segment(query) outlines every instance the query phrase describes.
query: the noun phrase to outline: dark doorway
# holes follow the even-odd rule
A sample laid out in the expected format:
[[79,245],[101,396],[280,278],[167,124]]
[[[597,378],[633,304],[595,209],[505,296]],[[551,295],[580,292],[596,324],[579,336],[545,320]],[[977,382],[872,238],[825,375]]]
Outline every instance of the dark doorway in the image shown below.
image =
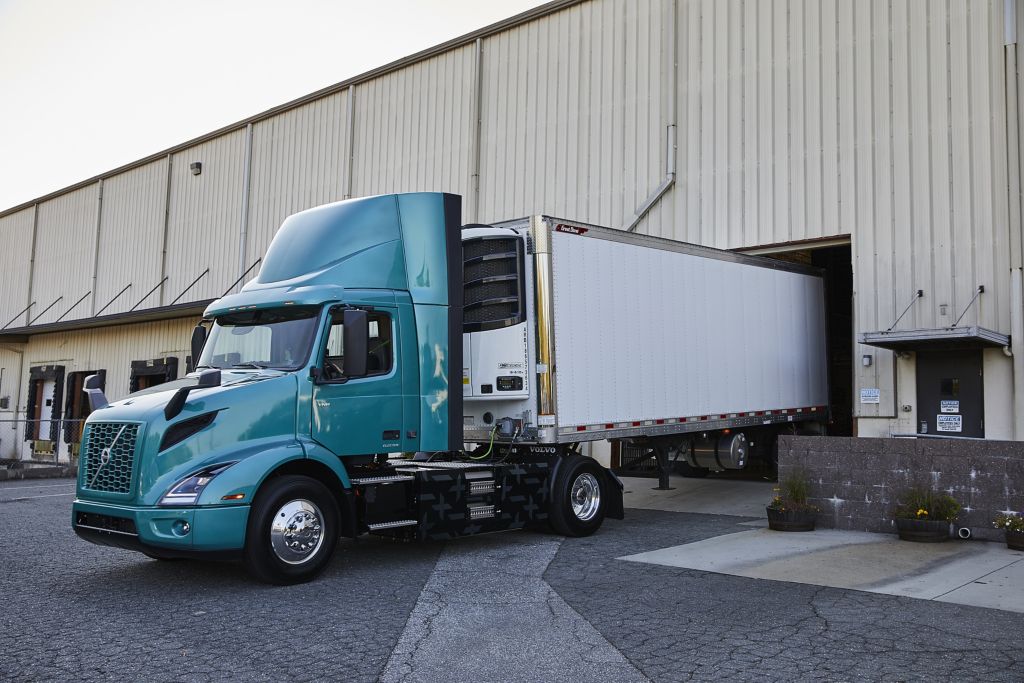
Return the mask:
[[945,436],[984,437],[984,421],[982,355],[981,351],[921,351],[916,354],[916,371],[918,418],[918,433]]
[[853,406],[853,286],[851,245],[845,244],[836,246],[798,249],[768,254],[772,258],[814,266],[824,271],[825,285],[830,419],[827,429],[828,435],[841,436],[854,436]]
[[132,361],[129,391],[133,393],[141,390],[150,388],[177,378],[178,370],[178,358],[173,356],[157,359]]
[[96,374],[101,377],[101,388],[105,387],[105,370],[97,371],[78,371],[67,374],[67,393],[64,411],[65,418],[64,425],[64,442],[74,448],[80,443],[84,421],[89,415],[91,411],[83,389],[85,380],[88,376]]

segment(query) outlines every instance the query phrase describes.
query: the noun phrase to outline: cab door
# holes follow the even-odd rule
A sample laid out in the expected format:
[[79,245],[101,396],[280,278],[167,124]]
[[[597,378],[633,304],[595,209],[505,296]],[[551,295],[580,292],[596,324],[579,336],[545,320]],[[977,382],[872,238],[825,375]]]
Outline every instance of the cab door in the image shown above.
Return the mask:
[[328,327],[319,347],[318,369],[319,375],[314,385],[311,433],[314,439],[338,455],[355,455],[394,452],[401,449],[403,423],[401,370],[395,340],[399,338],[397,305],[383,305],[375,304],[371,306],[354,306],[367,309],[369,325],[366,374],[359,377],[345,377],[343,372],[344,352],[343,306],[331,310]]

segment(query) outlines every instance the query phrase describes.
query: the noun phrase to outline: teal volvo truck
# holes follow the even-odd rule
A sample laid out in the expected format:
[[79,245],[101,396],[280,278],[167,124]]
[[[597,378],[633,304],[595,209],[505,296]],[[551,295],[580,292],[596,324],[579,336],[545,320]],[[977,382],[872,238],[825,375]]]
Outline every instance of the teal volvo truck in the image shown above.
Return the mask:
[[[745,466],[752,433],[793,423],[818,421],[825,413],[824,353],[810,336],[822,323],[820,274],[795,266],[540,216],[496,225],[461,225],[459,196],[443,193],[413,193],[359,198],[318,207],[288,217],[277,233],[254,280],[210,305],[191,339],[194,372],[109,404],[95,378],[85,383],[92,412],[84,428],[72,522],[76,534],[95,543],[130,548],[157,559],[188,557],[241,560],[258,579],[282,585],[310,580],[328,564],[339,539],[370,533],[414,540],[441,539],[538,525],[572,537],[595,533],[606,517],[623,518],[622,484],[609,470],[581,453],[580,443],[600,439],[649,443],[696,468],[723,469]],[[705,297],[717,279],[799,298],[795,320],[766,316],[783,336],[768,350],[750,352],[750,334],[709,338],[683,350],[677,329],[706,304],[695,294],[687,305],[670,279],[683,272]],[[749,381],[721,391],[707,386],[719,355],[739,352],[727,363],[771,363],[784,387],[752,393]],[[712,295],[714,306],[729,306],[733,292]],[[795,355],[802,356],[797,374],[782,371]],[[626,277],[615,279],[607,269],[619,262]]]

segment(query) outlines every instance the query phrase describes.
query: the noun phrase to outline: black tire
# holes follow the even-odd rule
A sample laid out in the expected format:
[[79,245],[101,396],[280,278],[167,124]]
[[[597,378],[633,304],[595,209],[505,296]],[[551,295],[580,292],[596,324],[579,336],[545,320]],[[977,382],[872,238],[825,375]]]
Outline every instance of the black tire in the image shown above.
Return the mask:
[[684,461],[676,461],[676,470],[679,475],[688,478],[702,478],[707,477],[710,472],[709,468],[697,468]]
[[[577,455],[565,457],[559,467],[553,484],[549,515],[549,523],[554,532],[562,535],[576,537],[588,536],[596,531],[603,522],[608,501],[607,478],[602,468],[589,458]],[[578,494],[582,491],[584,498],[588,498],[585,493],[596,485],[597,497],[596,504],[583,506],[582,517],[574,510],[573,499],[573,490],[578,482],[581,488],[576,490]]]
[[[321,483],[306,476],[290,475],[272,479],[265,483],[256,496],[249,515],[244,553],[244,564],[253,576],[263,582],[279,585],[289,585],[307,582],[319,574],[329,562],[336,546],[340,531],[338,507],[332,493]],[[283,560],[281,554],[289,554],[291,561]],[[278,531],[273,530],[274,521],[279,521]],[[287,529],[292,529],[292,535],[288,537]],[[302,525],[295,534],[295,525]]]

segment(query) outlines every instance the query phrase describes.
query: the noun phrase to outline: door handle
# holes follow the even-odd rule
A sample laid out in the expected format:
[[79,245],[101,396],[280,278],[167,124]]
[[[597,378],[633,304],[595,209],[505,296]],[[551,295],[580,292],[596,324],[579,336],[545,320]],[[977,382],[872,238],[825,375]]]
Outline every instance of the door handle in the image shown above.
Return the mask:
[[382,435],[382,439],[386,441],[391,441],[400,439],[400,430],[385,430]]

